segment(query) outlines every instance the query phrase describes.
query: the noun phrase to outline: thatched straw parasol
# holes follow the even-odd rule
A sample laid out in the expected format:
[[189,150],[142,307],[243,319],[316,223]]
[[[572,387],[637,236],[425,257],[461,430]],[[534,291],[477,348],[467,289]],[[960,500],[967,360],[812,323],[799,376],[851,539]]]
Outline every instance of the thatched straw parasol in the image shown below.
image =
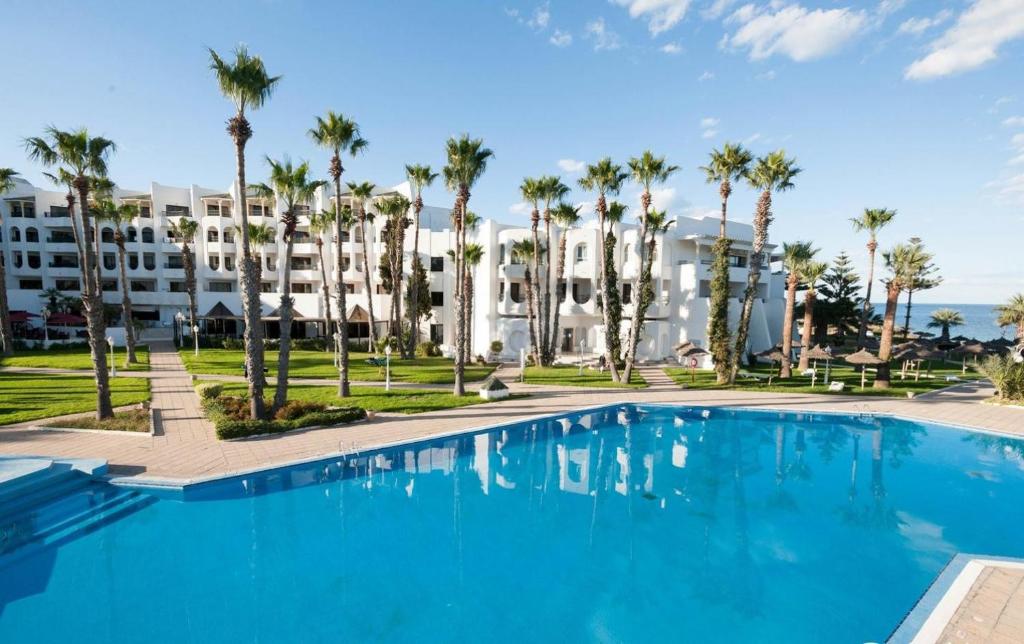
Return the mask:
[[866,372],[866,366],[876,366],[886,363],[879,358],[865,349],[861,350],[849,355],[845,356],[844,359],[848,363],[862,367],[861,388],[865,388]]
[[704,355],[709,355],[709,352],[703,348],[692,345],[691,346],[682,351],[677,351],[679,358],[683,360],[689,360],[689,365],[691,369],[691,382],[695,382],[695,375],[696,367],[698,362],[697,358]]
[[975,341],[970,341],[962,344],[950,351],[952,355],[958,355],[962,356],[962,374],[966,374],[966,360],[968,355],[973,356],[973,362],[977,365],[978,356],[989,354],[989,349],[982,343]]
[[[770,361],[774,367],[776,362],[779,364],[779,368],[781,371],[781,363],[783,360],[784,356],[780,346],[776,345],[777,346],[765,350],[755,354],[755,357],[766,359]],[[777,371],[776,375],[778,375]]]
[[826,362],[826,372],[824,380],[824,384],[828,385],[829,379],[830,362],[835,358],[830,349],[826,350],[819,345],[816,345],[806,352],[808,359],[814,361],[811,386],[812,388],[816,385],[817,367],[817,361],[822,360]]

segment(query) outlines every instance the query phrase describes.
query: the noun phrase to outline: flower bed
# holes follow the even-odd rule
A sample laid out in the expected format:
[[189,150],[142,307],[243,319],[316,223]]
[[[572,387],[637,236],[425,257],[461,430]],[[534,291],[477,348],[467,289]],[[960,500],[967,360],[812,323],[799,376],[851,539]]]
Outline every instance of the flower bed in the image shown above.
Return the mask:
[[203,407],[208,417],[214,424],[218,438],[226,440],[265,434],[281,433],[301,428],[339,425],[365,419],[367,411],[358,407],[328,407],[322,404],[302,401],[290,401],[277,412],[272,419],[262,420],[253,420],[249,418],[249,402],[245,397],[220,395],[220,386],[205,385],[200,388],[199,392]]

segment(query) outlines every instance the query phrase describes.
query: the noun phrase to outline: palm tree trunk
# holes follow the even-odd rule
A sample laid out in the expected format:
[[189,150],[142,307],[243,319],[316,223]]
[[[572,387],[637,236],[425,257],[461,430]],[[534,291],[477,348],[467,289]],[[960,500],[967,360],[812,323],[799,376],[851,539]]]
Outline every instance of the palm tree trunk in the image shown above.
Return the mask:
[[788,277],[782,336],[782,352],[783,356],[780,368],[779,378],[790,378],[792,374],[791,354],[792,350],[792,336],[795,301],[797,285],[797,281],[795,273],[791,273]]
[[544,323],[542,318],[541,301],[540,262],[541,248],[539,242],[539,213],[535,207],[532,214],[531,235],[533,246],[533,255],[532,260],[533,268],[532,272],[535,288],[528,287],[528,291],[532,290],[534,299],[531,303],[531,319],[534,315],[535,332],[531,335],[531,346],[535,365],[542,366],[541,357],[542,328]]
[[132,312],[132,305],[129,293],[125,262],[125,248],[122,240],[118,245],[120,275],[120,279],[122,288],[122,307],[125,330],[126,352],[126,364],[128,365],[137,363],[135,347],[135,336]]
[[8,356],[13,355],[13,331],[11,323],[4,262],[0,261],[0,340],[3,346],[3,355]]
[[879,359],[884,360],[884,364],[878,365],[877,375],[873,387],[880,389],[887,389],[890,385],[890,372],[889,361],[891,357],[896,314],[900,289],[893,281],[887,288],[887,295],[885,315],[883,321],[882,333],[878,355]]
[[469,364],[472,364],[472,331],[473,309],[474,285],[473,276],[470,270],[467,270],[466,282],[465,286],[467,299],[465,324],[466,326],[466,346],[464,356],[464,361]]
[[102,420],[113,417],[109,377],[107,366],[105,333],[106,327],[103,315],[102,295],[95,271],[97,259],[89,242],[91,227],[87,213],[88,201],[88,181],[81,176],[76,182],[78,188],[85,263],[80,269],[83,279],[83,304],[86,315],[88,336],[97,390],[97,419]]
[[814,314],[813,310],[816,298],[814,291],[808,288],[804,301],[805,307],[803,323],[803,329],[801,341],[802,345],[799,360],[798,368],[801,373],[810,367],[810,362],[808,354],[811,346],[812,338],[812,332],[814,320]]
[[[525,271],[525,282],[527,305],[527,309],[528,329],[531,347],[535,347],[537,342],[537,331],[535,323],[534,292],[532,278],[532,272],[528,264]],[[535,360],[534,365],[540,367],[540,363],[536,361],[536,353],[534,353]]]
[[347,307],[346,300],[347,293],[343,277],[343,236],[344,228],[342,220],[341,199],[341,179],[342,167],[337,149],[331,161],[331,172],[335,190],[335,218],[337,289],[338,313],[339,320],[338,325],[340,358],[338,396],[343,398],[350,396],[349,371]]
[[273,404],[272,413],[276,413],[287,401],[289,362],[292,313],[291,282],[291,265],[293,250],[293,236],[289,235],[286,242],[283,274],[279,312],[280,316],[279,324],[280,334],[279,355],[276,386]]
[[867,246],[869,253],[869,268],[865,296],[862,306],[861,318],[858,333],[857,344],[858,348],[863,348],[865,342],[869,316],[871,308],[870,300],[872,291],[875,260],[875,256],[877,248],[877,244],[873,235]]
[[550,338],[549,349],[549,359],[553,364],[558,348],[558,337],[561,300],[557,297],[558,287],[564,285],[566,294],[568,294],[568,285],[565,281],[564,275],[565,271],[565,261],[567,246],[567,238],[566,231],[562,231],[559,240],[559,245],[556,278],[556,295],[553,312],[553,317],[552,334]]
[[908,289],[907,292],[908,297],[907,300],[907,304],[905,314],[905,322],[903,332],[904,340],[909,339],[912,301],[913,289]]
[[613,342],[611,338],[610,309],[608,305],[609,299],[610,285],[607,274],[605,256],[603,249],[605,238],[605,225],[606,199],[604,194],[599,194],[597,206],[600,240],[599,265],[602,296],[602,318],[605,331],[605,359],[608,365],[612,382],[619,382],[620,378],[617,364],[618,356],[614,356],[611,349]]
[[626,383],[630,382],[635,363],[635,358],[641,333],[644,325],[644,317],[649,306],[653,300],[652,275],[653,260],[656,246],[656,231],[651,231],[650,241],[646,243],[646,252],[640,255],[643,263],[640,278],[640,285],[628,342],[626,363],[622,381]]
[[410,304],[408,311],[410,318],[410,337],[408,345],[408,353],[410,357],[415,357],[415,352],[419,339],[419,312],[418,299],[419,293],[418,282],[419,270],[421,262],[419,252],[419,239],[420,217],[423,202],[418,194],[414,208],[414,244],[411,277],[409,283]]
[[240,267],[240,281],[243,292],[242,300],[244,321],[245,369],[247,380],[250,409],[250,415],[253,420],[265,418],[264,391],[264,353],[259,284],[254,280],[256,269],[253,263],[249,245],[247,202],[247,187],[245,171],[245,143],[251,135],[251,129],[243,114],[239,113],[233,120],[229,128],[235,141],[236,153],[236,169],[241,219],[242,251],[243,258]]
[[728,259],[731,243],[727,236],[727,205],[731,190],[731,182],[726,178],[720,183],[721,210],[719,238],[714,247],[715,259],[712,267],[713,271],[711,284],[709,321],[708,326],[709,346],[713,358],[717,384],[725,384],[729,382],[731,357],[730,336],[728,323],[729,305],[729,268]]
[[460,397],[465,394],[464,379],[464,356],[463,352],[465,329],[464,307],[465,301],[463,290],[464,270],[465,264],[464,259],[465,239],[464,235],[465,225],[465,217],[469,195],[468,187],[460,186],[456,207],[456,244],[455,255],[456,265],[455,288],[455,348],[454,379],[453,394]]
[[363,254],[363,267],[364,283],[367,294],[368,307],[369,327],[368,338],[371,350],[375,355],[377,352],[375,338],[375,319],[373,303],[373,298],[369,249],[365,224],[366,219],[362,204],[360,205],[359,218],[360,233],[362,238],[361,243]]
[[764,248],[767,242],[767,232],[770,221],[771,195],[770,191],[763,191],[759,199],[754,220],[754,235],[751,258],[741,314],[738,327],[730,377],[730,383],[734,382],[739,369],[740,363],[747,350],[747,342],[749,338],[749,328],[753,306],[764,258]]
[[197,324],[198,314],[196,290],[197,290],[194,256],[187,240],[184,240],[182,255],[187,294],[189,302],[190,324],[190,333],[196,333],[192,330]]
[[331,352],[332,320],[330,290],[327,278],[327,273],[323,255],[323,240],[318,236],[316,243],[318,252],[325,312],[326,335],[329,341],[325,344],[325,351]]
[[545,249],[548,254],[542,282],[544,287],[543,302],[543,309],[541,315],[543,321],[541,347],[542,360],[545,366],[550,366],[553,361],[554,356],[551,320],[551,278],[550,272],[551,256],[551,225],[550,208],[546,205],[544,213],[545,235]]

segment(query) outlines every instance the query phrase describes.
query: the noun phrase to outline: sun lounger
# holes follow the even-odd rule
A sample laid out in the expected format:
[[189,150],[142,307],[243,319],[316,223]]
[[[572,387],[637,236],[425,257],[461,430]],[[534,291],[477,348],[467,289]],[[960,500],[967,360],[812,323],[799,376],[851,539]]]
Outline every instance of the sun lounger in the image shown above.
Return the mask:
[[840,392],[844,391],[845,386],[844,382],[840,381],[832,381],[829,386],[828,390],[831,392]]
[[811,368],[804,370],[801,374],[802,376],[809,377],[813,376],[816,374],[816,370],[812,368]]
[[763,377],[744,370],[740,370],[737,375],[741,378],[751,379],[760,382],[764,381],[766,379]]

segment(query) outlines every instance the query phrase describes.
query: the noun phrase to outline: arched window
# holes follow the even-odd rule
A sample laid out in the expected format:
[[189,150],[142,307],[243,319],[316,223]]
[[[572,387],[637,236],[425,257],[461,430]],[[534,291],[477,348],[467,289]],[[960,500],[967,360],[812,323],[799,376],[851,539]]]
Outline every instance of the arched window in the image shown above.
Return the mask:
[[142,228],[142,243],[154,243],[154,233],[152,228]]
[[137,241],[137,231],[135,227],[129,226],[127,229],[127,239],[129,242],[133,242]]
[[116,267],[116,256],[111,253],[106,253],[103,257],[103,265],[106,270],[114,270]]
[[587,262],[588,252],[587,244],[582,243],[575,246],[574,254],[575,262],[578,263]]
[[235,239],[234,238],[234,234],[233,230],[229,229],[225,229],[223,235],[223,239],[224,243],[234,243]]
[[138,256],[134,254],[129,255],[129,268],[132,270],[136,270],[138,267]]
[[209,259],[209,267],[213,270],[219,270],[220,264],[219,256],[215,255],[211,255]]
[[11,242],[21,242],[21,236],[20,229],[16,227],[11,227]]
[[103,228],[101,232],[101,241],[104,243],[114,243],[114,233],[113,229],[109,228]]
[[40,253],[30,252],[27,257],[28,266],[31,268],[36,269],[40,268],[41,264]]
[[27,242],[38,243],[39,239],[38,230],[34,227],[27,227],[25,233]]
[[217,229],[212,227],[207,230],[207,242],[219,242],[219,233]]
[[21,251],[15,251],[12,253],[13,259],[13,263],[14,267],[19,268],[21,267],[23,263]]

